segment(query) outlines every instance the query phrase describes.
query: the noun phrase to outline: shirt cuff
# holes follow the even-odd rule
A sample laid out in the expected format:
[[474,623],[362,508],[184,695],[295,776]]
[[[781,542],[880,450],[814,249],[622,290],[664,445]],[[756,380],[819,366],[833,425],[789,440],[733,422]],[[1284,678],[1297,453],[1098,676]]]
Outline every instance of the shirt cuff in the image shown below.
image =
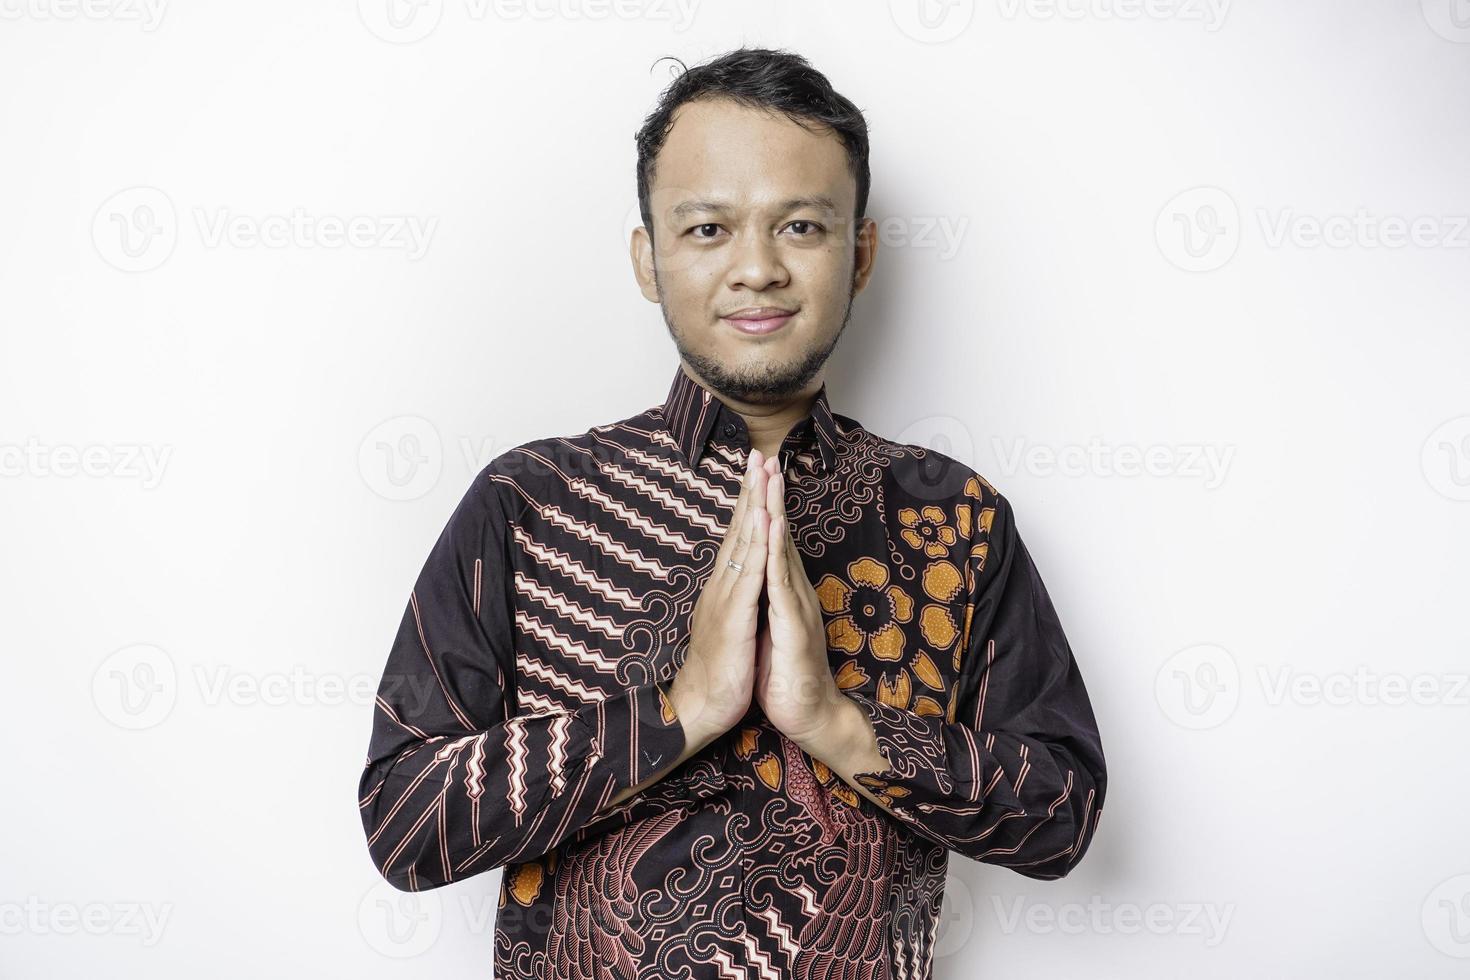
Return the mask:
[[[600,706],[602,740],[596,747],[592,764],[616,781],[616,791],[639,784],[672,764],[682,753],[686,744],[686,734],[669,698],[663,680],[634,687],[602,702]],[[600,783],[603,774],[598,773]]]
[[846,692],[848,696],[863,708],[873,728],[879,750],[889,765],[885,768],[856,772],[853,777],[892,810],[931,811],[936,804],[981,803],[1000,809],[1025,809],[1003,781],[995,782],[989,795],[984,792],[985,777],[999,770],[999,762],[984,746],[984,736],[937,716],[923,715],[882,702],[862,693]]

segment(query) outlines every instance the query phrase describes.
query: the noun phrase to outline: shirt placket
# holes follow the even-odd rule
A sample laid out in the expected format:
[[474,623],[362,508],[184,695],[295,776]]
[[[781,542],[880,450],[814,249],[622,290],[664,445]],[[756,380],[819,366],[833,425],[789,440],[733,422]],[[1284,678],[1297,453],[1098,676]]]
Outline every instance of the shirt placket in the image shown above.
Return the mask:
[[[710,438],[715,448],[730,451],[734,456],[736,477],[726,489],[731,498],[737,498],[742,488],[740,479],[748,462],[750,447],[747,430],[742,420],[734,419],[728,409],[722,409],[714,424]],[[759,980],[749,955],[757,927],[750,917],[749,871],[753,857],[744,846],[737,843],[741,850],[738,860],[742,933],[737,939],[741,948],[737,961],[748,980]],[[733,778],[735,767],[742,763],[734,756],[732,746],[741,728],[752,722],[757,707],[753,702],[745,717],[719,738],[717,755],[723,771]],[[747,792],[737,788],[732,795],[732,806],[746,814],[750,803]]]

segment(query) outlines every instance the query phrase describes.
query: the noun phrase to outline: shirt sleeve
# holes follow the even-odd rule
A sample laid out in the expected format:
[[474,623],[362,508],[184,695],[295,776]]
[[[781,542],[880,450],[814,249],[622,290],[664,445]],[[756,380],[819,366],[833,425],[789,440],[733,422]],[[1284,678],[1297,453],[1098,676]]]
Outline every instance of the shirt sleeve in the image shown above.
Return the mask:
[[987,486],[978,501],[970,547],[971,601],[961,642],[964,656],[953,697],[944,717],[922,715],[862,694],[848,692],[867,713],[889,768],[857,773],[855,778],[916,833],[980,862],[1005,866],[1035,880],[1061,878],[1080,862],[1097,828],[1106,789],[1105,761],[1094,715],[1080,672],[1042,579],[1018,532],[1010,502]]
[[480,474],[454,510],[416,579],[379,683],[367,759],[359,781],[359,807],[371,858],[385,880],[404,892],[433,888],[497,867],[540,857],[607,814],[601,812],[616,793],[647,779],[682,754],[686,737],[662,682],[647,683],[573,710],[517,711],[508,513],[499,483],[490,476],[494,463]]

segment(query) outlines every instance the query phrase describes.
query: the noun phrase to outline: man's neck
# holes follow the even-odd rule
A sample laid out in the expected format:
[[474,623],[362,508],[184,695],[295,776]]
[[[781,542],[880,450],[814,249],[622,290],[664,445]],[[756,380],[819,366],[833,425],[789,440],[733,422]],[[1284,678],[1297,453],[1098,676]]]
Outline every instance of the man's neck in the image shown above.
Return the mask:
[[695,380],[709,389],[724,404],[743,417],[747,427],[752,448],[760,450],[767,457],[776,456],[785,437],[796,424],[810,414],[817,392],[821,389],[822,379],[821,373],[799,393],[786,400],[769,404],[749,403],[728,397],[716,391],[685,365],[683,369]]

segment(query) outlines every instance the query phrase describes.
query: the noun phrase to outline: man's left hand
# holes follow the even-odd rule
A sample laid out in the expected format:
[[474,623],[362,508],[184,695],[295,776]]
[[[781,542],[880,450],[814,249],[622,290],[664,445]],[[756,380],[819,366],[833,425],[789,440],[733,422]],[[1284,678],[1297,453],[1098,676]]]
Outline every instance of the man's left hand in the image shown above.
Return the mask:
[[770,518],[765,585],[767,600],[767,625],[758,637],[754,695],[771,724],[800,746],[812,744],[838,719],[844,698],[834,679],[827,657],[827,639],[821,609],[796,547],[785,510],[785,480],[779,466],[779,454],[767,460],[767,508]]

